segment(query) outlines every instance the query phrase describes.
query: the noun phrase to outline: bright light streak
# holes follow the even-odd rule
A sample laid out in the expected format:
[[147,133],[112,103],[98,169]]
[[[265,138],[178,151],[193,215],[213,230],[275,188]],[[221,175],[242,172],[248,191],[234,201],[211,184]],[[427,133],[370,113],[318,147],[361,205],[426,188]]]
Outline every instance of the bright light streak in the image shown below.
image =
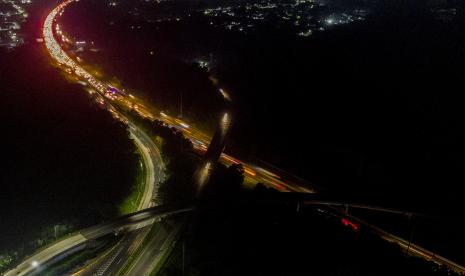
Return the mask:
[[199,145],[201,146],[194,146],[194,147],[203,152],[207,150],[207,148],[203,145]]
[[210,175],[212,167],[212,165],[210,162],[206,162],[206,164],[204,165],[199,173],[198,178],[198,182],[199,186],[197,187],[198,189],[198,191],[200,191],[206,183]]
[[227,101],[231,101],[231,99],[229,95],[224,89],[220,88],[219,91],[222,95],[224,99],[229,100]]
[[281,177],[276,174],[273,173],[269,171],[259,167],[255,167],[255,169],[264,174],[274,178],[280,179]]
[[240,162],[237,160],[225,154],[222,154],[221,157],[235,164],[239,164]]
[[244,172],[252,176],[256,176],[256,172],[251,169],[247,167],[244,167]]
[[179,119],[175,119],[175,123],[176,122],[180,125],[185,128],[190,128],[190,126],[184,122]]
[[350,226],[354,231],[358,231],[359,230],[359,226],[356,224],[352,222],[345,218],[342,218],[341,220],[342,224],[346,226]]
[[272,184],[280,189],[286,189],[284,186],[276,182],[272,181],[271,182]]
[[225,125],[229,123],[229,118],[228,113],[224,113],[222,120],[223,125]]
[[206,152],[207,150],[207,149],[201,146],[194,146],[195,149],[202,152]]

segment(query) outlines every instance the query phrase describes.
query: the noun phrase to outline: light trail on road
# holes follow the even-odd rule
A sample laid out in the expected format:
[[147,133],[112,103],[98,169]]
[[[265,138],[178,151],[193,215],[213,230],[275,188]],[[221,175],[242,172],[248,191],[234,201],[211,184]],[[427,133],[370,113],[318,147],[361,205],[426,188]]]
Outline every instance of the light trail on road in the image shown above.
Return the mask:
[[[46,47],[50,55],[60,67],[64,67],[64,71],[81,82],[88,83],[92,89],[100,95],[100,102],[102,103],[106,100],[133,110],[138,113],[141,117],[153,120],[157,119],[168,125],[177,129],[193,142],[194,147],[200,152],[204,152],[211,140],[210,136],[195,128],[178,118],[174,118],[163,112],[159,113],[153,112],[138,99],[131,94],[124,93],[117,95],[110,95],[108,91],[115,88],[96,78],[70,57],[61,47],[59,41],[55,38],[54,31],[54,22],[57,15],[61,13],[66,6],[73,2],[77,2],[77,0],[67,0],[59,5],[49,13],[45,21],[43,30],[43,34]],[[302,182],[296,183],[293,176],[285,172],[280,172],[286,176],[274,177],[260,171],[262,168],[257,165],[244,162],[223,153],[221,156],[221,160],[224,164],[229,165],[238,162],[244,166],[248,179],[256,183],[260,182],[270,187],[283,192],[315,192],[314,189],[310,188],[310,184]],[[230,114],[224,113],[221,120],[223,128],[228,128],[231,120]],[[117,115],[115,109],[107,107],[117,119],[127,123],[127,119]],[[273,168],[263,168],[263,170],[269,171]],[[221,94],[226,93],[221,88]],[[69,43],[69,38],[65,40]],[[58,32],[62,33],[61,28]],[[234,159],[236,162],[230,162]],[[286,177],[286,181],[282,180]],[[229,96],[225,98],[229,99]]]
[[[139,150],[143,162],[145,166],[146,177],[145,178],[144,192],[137,208],[138,211],[153,206],[154,193],[159,183],[164,177],[164,165],[159,152],[153,141],[142,131],[135,125],[133,124],[109,102],[112,97],[105,97],[106,93],[110,86],[100,81],[80,66],[63,50],[54,35],[54,23],[58,14],[61,14],[64,8],[76,0],[69,0],[60,4],[49,13],[44,22],[43,29],[43,36],[47,50],[54,61],[67,73],[77,78],[79,83],[89,86],[88,91],[100,95],[95,99],[101,103],[106,103],[107,110],[117,119],[128,125],[128,129],[135,144]],[[79,247],[89,240],[94,238],[95,233],[98,235],[105,233],[106,227],[98,227],[92,232],[78,233],[71,236],[38,252],[30,257],[15,268],[6,273],[6,275],[22,275],[38,272],[43,269],[45,264],[49,264],[59,256],[65,256]],[[61,29],[56,25],[56,31],[63,37]],[[126,238],[127,244],[133,244],[133,240]],[[135,221],[137,221],[137,217],[134,217]]]

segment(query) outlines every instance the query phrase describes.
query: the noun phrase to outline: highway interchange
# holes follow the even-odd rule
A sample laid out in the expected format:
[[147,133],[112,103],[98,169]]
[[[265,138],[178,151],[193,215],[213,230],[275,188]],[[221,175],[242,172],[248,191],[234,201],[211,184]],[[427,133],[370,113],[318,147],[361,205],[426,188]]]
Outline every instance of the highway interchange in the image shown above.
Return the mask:
[[[65,37],[57,22],[57,16],[62,14],[66,6],[79,0],[66,0],[53,9],[46,18],[43,25],[43,37],[46,48],[53,60],[60,68],[85,87],[88,92],[93,95],[98,102],[106,107],[115,118],[127,124],[132,138],[140,152],[146,170],[145,187],[144,193],[137,210],[142,210],[153,206],[158,186],[164,178],[164,165],[157,147],[149,137],[118,110],[118,107],[129,108],[138,113],[141,117],[160,120],[166,124],[180,130],[185,136],[191,140],[196,150],[200,152],[205,152],[211,140],[210,136],[179,119],[162,112],[156,112],[146,106],[134,96],[125,92],[115,93],[111,91],[125,91],[121,88],[117,89],[94,76],[87,71],[64,51],[58,38],[63,42],[69,40]],[[119,227],[129,224],[133,225],[136,230],[124,237],[122,241],[94,263],[83,268],[75,275],[87,275],[91,274],[102,275],[115,274],[141,243],[150,231],[150,227],[142,227],[154,221],[154,213],[137,213],[125,218],[116,226],[111,222],[86,229],[72,235],[34,254],[25,260],[15,268],[7,272],[6,275],[30,275],[41,271],[42,265],[48,263],[55,258],[68,254],[74,250],[78,250],[86,241],[110,233]],[[310,184],[294,176],[266,164],[254,164],[243,162],[224,153],[219,160],[226,165],[242,163],[244,167],[245,176],[247,181],[260,182],[281,192],[297,192],[312,193],[317,191]],[[157,249],[171,246],[175,239],[176,234],[182,226],[180,223],[162,224],[160,230],[148,242],[149,246],[145,247],[134,263],[129,269],[130,275],[141,275],[147,272],[147,268],[153,268],[162,257],[163,252]],[[463,272],[465,268],[444,258],[375,227],[371,225],[365,224],[385,240],[399,244],[403,248],[409,247],[412,254],[446,265],[455,270]],[[231,114],[224,113],[222,119],[224,127],[229,127]],[[225,90],[219,89],[225,100],[229,100],[229,96]],[[191,209],[180,209],[180,212],[190,211]]]

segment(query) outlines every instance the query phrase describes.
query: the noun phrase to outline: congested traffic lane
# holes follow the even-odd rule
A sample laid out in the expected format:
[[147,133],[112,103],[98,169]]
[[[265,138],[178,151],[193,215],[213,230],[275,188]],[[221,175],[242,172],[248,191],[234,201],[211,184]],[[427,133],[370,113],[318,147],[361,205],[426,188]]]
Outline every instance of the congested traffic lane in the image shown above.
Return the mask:
[[[171,116],[164,112],[155,111],[155,109],[148,106],[135,96],[129,93],[123,88],[118,88],[98,79],[88,72],[67,54],[62,48],[59,41],[55,38],[54,33],[57,33],[62,43],[72,43],[70,39],[65,37],[58,24],[53,24],[56,16],[62,12],[64,7],[77,0],[67,0],[55,8],[46,19],[45,26],[43,33],[46,46],[50,54],[58,64],[75,79],[89,85],[87,89],[90,94],[96,95],[97,101],[104,105],[106,100],[112,104],[127,109],[132,110],[144,118],[152,120],[159,120],[166,124],[179,130],[193,143],[197,150],[202,151],[206,150],[212,138],[212,136],[187,123],[181,119]],[[220,160],[226,165],[242,163],[247,180],[256,183],[260,182],[270,187],[283,192],[315,192],[310,183],[307,183],[288,173],[280,170],[279,177],[277,172],[273,172],[275,169],[262,164],[259,166],[233,157],[223,153]],[[219,93],[227,100],[231,99],[225,90],[220,88]],[[225,113],[221,120],[230,121],[231,114]],[[113,114],[120,120],[120,116]]]
[[[137,210],[145,209],[152,206],[156,189],[164,178],[164,165],[157,147],[149,137],[114,107],[111,101],[113,88],[105,83],[100,81],[74,61],[62,48],[60,44],[55,37],[54,28],[57,35],[64,41],[70,41],[63,34],[58,24],[54,24],[56,20],[55,17],[63,12],[64,7],[73,2],[73,0],[68,0],[59,5],[49,13],[44,22],[42,31],[45,45],[51,57],[60,67],[77,81],[86,87],[87,91],[92,94],[97,102],[103,105],[117,119],[128,125],[128,129],[133,140],[140,153],[145,169],[145,174],[144,191],[140,200]],[[49,264],[58,258],[63,257],[84,245],[87,241],[95,238],[115,230],[114,225],[99,225],[99,226],[82,231],[72,235],[34,254],[20,264],[15,268],[7,272],[7,275],[24,275],[30,273],[36,273],[45,267],[45,264]],[[130,222],[137,222],[140,218],[141,214],[136,214],[136,216],[130,218]],[[128,243],[132,244],[134,241],[128,239]],[[140,227],[144,226],[146,224],[141,224]]]

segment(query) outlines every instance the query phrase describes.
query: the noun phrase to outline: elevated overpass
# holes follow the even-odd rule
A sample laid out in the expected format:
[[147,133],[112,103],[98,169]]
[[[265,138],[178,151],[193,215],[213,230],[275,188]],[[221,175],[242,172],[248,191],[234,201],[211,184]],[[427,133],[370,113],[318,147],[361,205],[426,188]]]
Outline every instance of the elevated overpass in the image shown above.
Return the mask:
[[194,210],[194,207],[164,206],[158,206],[149,208],[126,215],[107,221],[98,225],[87,228],[71,235],[65,239],[51,245],[27,258],[15,268],[7,272],[4,276],[23,275],[34,275],[39,273],[43,268],[80,249],[84,248],[86,242],[99,238],[112,233],[116,233],[125,230],[129,231],[138,229],[152,223],[157,218],[162,218],[190,212]]

